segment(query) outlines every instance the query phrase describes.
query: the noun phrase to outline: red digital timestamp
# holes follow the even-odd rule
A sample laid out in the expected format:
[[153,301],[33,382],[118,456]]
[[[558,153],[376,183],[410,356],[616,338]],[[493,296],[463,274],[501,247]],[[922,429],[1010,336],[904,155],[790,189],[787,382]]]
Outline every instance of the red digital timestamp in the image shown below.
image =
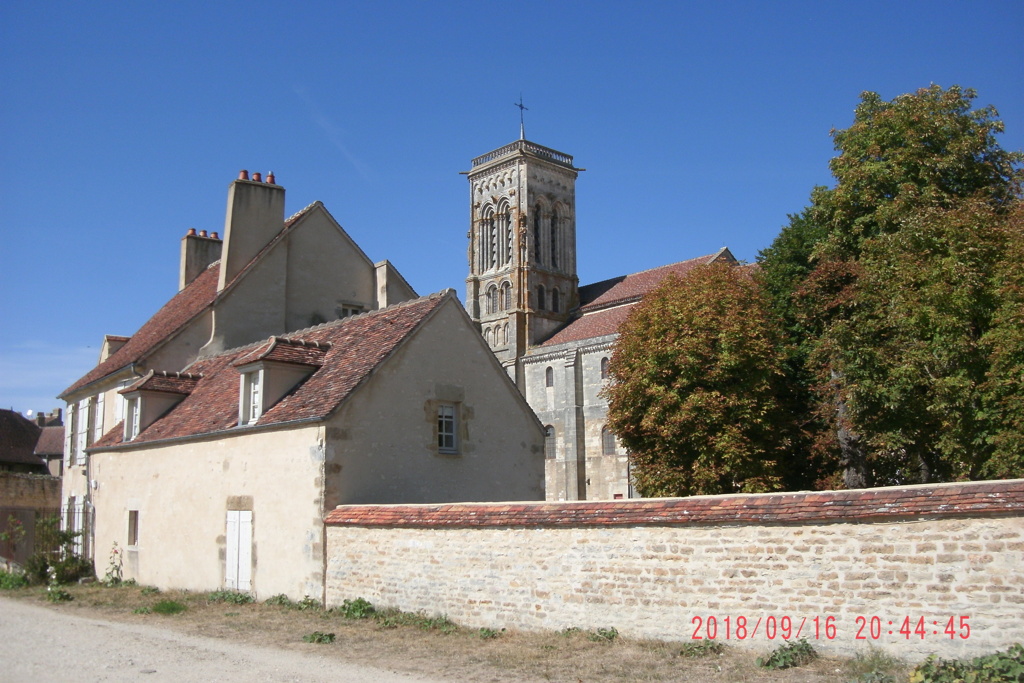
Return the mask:
[[[803,638],[817,640],[833,640],[842,636],[838,621],[835,615],[825,616],[800,617],[768,615],[756,618],[743,616],[695,616],[690,620],[693,627],[691,639],[698,640],[734,639],[741,640],[751,639],[760,634],[769,640],[793,640]],[[913,638],[924,639],[930,636],[966,640],[971,632],[969,621],[970,617],[958,615],[933,619],[906,616],[890,619],[877,616],[856,616],[853,632],[846,632],[855,640],[879,640],[887,637],[909,639]]]

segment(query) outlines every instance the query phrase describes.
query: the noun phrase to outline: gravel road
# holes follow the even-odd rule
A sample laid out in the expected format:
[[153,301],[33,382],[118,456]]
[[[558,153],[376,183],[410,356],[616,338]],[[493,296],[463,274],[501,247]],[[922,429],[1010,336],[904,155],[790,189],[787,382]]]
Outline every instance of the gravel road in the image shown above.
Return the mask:
[[316,655],[189,635],[159,627],[120,623],[76,616],[15,600],[0,598],[0,681],[11,683],[138,681],[157,683],[221,682],[370,683],[443,683],[437,679],[418,677],[339,661]]

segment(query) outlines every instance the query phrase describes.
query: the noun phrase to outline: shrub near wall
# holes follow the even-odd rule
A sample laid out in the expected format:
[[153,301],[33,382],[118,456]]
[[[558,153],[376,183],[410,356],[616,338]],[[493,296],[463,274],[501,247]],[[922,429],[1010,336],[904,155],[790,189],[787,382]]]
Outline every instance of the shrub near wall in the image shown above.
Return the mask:
[[734,645],[762,649],[805,637],[820,651],[850,654],[872,645],[906,658],[975,656],[1024,640],[1024,480],[832,492],[725,496],[609,502],[475,504],[403,506],[340,506],[327,517],[327,604],[334,607],[347,598],[364,597],[376,605],[441,614],[470,627],[543,629],[616,627],[623,635],[670,640],[714,639]]

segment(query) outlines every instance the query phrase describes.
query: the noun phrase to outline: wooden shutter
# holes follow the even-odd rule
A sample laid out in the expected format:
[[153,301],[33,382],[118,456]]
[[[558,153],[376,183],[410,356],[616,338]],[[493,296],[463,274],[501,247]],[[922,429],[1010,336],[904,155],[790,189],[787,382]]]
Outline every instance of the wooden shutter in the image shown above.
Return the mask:
[[227,514],[226,535],[226,558],[225,587],[241,591],[248,591],[251,587],[252,529],[252,511],[238,511],[228,510]]
[[92,442],[98,441],[104,435],[104,409],[105,395],[101,393],[95,397],[95,406],[93,412],[93,431]]
[[77,404],[73,403],[67,403],[66,419],[64,430],[64,462],[65,470],[69,469],[73,462],[73,454],[76,436],[75,431],[77,412]]

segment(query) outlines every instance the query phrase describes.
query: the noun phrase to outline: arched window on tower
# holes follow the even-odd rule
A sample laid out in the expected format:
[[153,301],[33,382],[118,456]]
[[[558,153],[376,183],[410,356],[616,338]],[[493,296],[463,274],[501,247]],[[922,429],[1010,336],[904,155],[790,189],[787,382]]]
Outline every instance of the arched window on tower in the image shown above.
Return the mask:
[[509,342],[509,325],[506,323],[503,328],[503,342],[506,346]]
[[553,368],[549,365],[545,370],[545,387],[553,387],[554,379],[554,375]]
[[491,285],[487,291],[487,304],[486,309],[488,314],[492,314],[498,312],[498,295],[497,286]]
[[553,426],[547,425],[545,428],[545,455],[547,459],[554,459],[557,453],[556,449],[555,430]]
[[616,451],[616,442],[614,433],[606,426],[604,426],[601,433],[602,443],[602,455],[615,455]]
[[498,250],[498,244],[497,226],[493,209],[490,205],[485,211],[482,227],[484,235],[484,254],[485,256],[484,269],[492,269],[497,266]]
[[556,313],[560,311],[560,291],[556,288],[551,290],[551,311]]
[[502,284],[501,293],[501,306],[502,310],[509,310],[512,308],[511,297],[511,284],[507,282]]
[[502,266],[511,263],[513,252],[513,234],[509,204],[503,204],[499,213],[498,220],[500,225],[501,245],[501,254],[499,262]]
[[559,264],[560,220],[559,212],[557,206],[552,210],[550,230],[550,265],[557,268]]
[[537,204],[534,210],[533,241],[534,251],[534,258],[537,264],[542,264],[542,247],[543,243],[542,236],[542,212],[541,205]]
[[603,357],[600,362],[600,375],[602,380],[606,380],[609,376],[608,372],[609,368],[609,360],[607,357]]
[[541,311],[545,309],[545,289],[543,285],[539,284],[536,289],[536,294],[537,298],[536,305],[536,310]]
[[484,339],[488,346],[493,346],[493,336],[491,328],[485,328],[483,335]]

